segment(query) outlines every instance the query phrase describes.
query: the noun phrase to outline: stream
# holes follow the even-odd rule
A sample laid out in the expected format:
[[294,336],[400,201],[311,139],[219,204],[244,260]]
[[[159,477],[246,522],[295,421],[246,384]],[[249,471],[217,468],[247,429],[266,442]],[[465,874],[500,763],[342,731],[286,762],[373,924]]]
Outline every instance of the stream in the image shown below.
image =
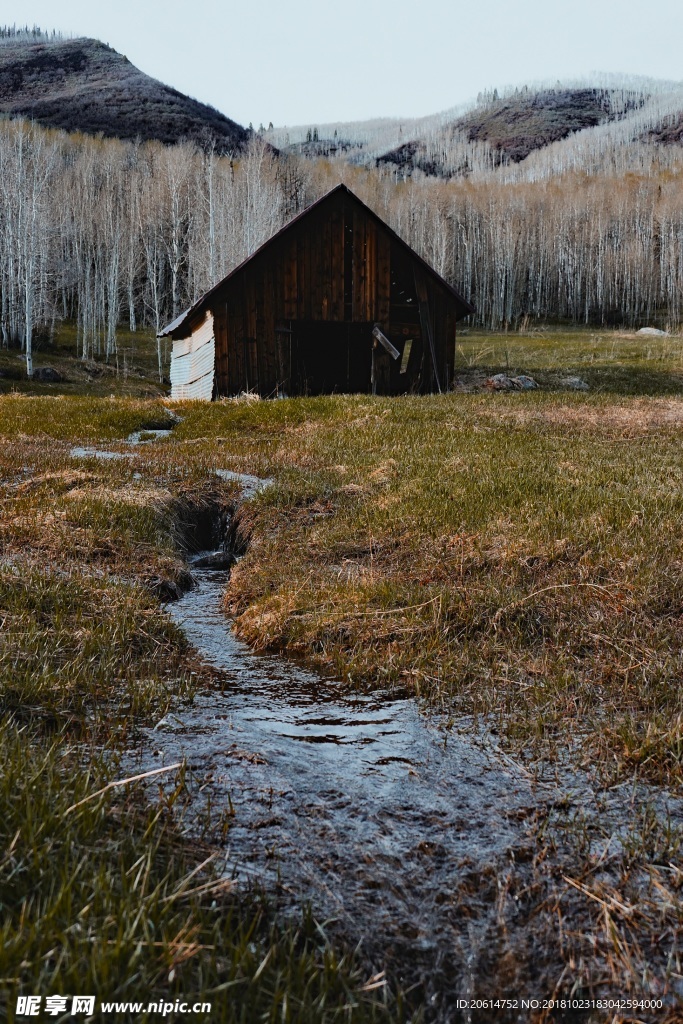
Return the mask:
[[[280,915],[300,920],[302,906],[308,905],[324,932],[357,946],[372,972],[385,969],[418,1007],[420,1021],[475,1020],[456,1003],[467,996],[514,995],[536,983],[542,992],[546,960],[556,976],[552,937],[536,913],[540,871],[567,882],[560,895],[566,922],[577,897],[563,871],[574,871],[575,847],[567,846],[569,861],[545,864],[547,849],[539,856],[539,836],[554,805],[575,816],[582,843],[588,843],[593,884],[617,885],[622,857],[635,847],[641,819],[670,837],[683,832],[683,802],[664,789],[633,779],[606,789],[587,772],[563,769],[560,777],[537,783],[469,722],[459,723],[467,732],[443,728],[434,712],[423,716],[415,697],[393,691],[356,692],[338,680],[322,677],[283,657],[258,654],[235,636],[221,605],[234,555],[227,548],[196,554],[190,565],[195,586],[166,608],[204,663],[220,671],[220,687],[198,691],[191,702],[178,700],[162,720],[140,732],[138,743],[124,756],[122,768],[143,773],[185,760],[188,769],[181,826],[188,837],[200,837],[222,851],[224,873],[245,890],[257,885]],[[241,486],[243,502],[254,497],[271,481],[218,469],[216,475]],[[131,458],[134,454],[74,447],[73,458]],[[131,447],[164,436],[168,430],[131,434]],[[647,870],[629,872],[646,895],[651,888]],[[575,928],[593,927],[579,914]],[[524,1019],[511,1010],[510,1020]]]
[[186,829],[224,844],[226,873],[246,887],[255,882],[272,896],[281,912],[297,914],[308,903],[318,920],[361,947],[376,969],[392,964],[403,985],[417,984],[436,1009],[469,988],[464,972],[478,973],[499,942],[495,902],[501,881],[516,860],[529,860],[530,824],[540,800],[524,771],[502,762],[492,749],[458,733],[441,731],[421,715],[414,698],[380,691],[359,695],[335,680],[320,677],[282,657],[256,654],[235,636],[220,603],[230,573],[193,568],[196,587],[167,609],[205,663],[222,670],[222,690],[203,692],[191,704],[180,705],[144,734],[135,764],[142,771],[186,759],[191,797],[183,818]]
[[[489,978],[514,941],[506,932],[501,906],[516,867],[531,860],[534,847],[533,826],[550,797],[550,786],[535,787],[524,770],[495,750],[487,738],[439,728],[438,718],[422,716],[414,696],[393,692],[358,693],[336,679],[324,678],[281,656],[257,654],[234,635],[221,603],[229,578],[230,554],[223,550],[196,554],[190,565],[196,586],[166,608],[203,661],[221,672],[221,688],[198,692],[192,702],[180,702],[153,727],[141,730],[139,744],[125,756],[123,766],[141,773],[185,760],[188,793],[182,813],[184,831],[224,848],[223,871],[240,886],[261,888],[281,914],[300,917],[302,905],[308,905],[323,928],[360,947],[372,970],[387,968],[404,989],[415,988],[430,1020],[451,1021],[455,998],[475,992],[478,978]],[[271,481],[218,469],[216,476],[240,484],[243,501],[251,499]],[[94,448],[72,448],[72,458],[132,458],[134,453]],[[164,437],[170,432],[162,429],[129,435],[131,448]]]

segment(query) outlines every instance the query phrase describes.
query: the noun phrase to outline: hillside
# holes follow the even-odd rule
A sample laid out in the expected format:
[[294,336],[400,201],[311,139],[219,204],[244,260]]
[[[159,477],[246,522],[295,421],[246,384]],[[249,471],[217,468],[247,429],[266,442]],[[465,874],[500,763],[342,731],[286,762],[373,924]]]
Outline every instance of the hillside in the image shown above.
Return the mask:
[[131,140],[157,140],[168,144],[189,138],[202,143],[212,140],[220,153],[240,148],[249,136],[247,130],[210,106],[203,104],[144,74],[124,56],[98,40],[79,38],[53,41],[11,40],[0,45],[0,114],[28,117],[47,127]]
[[[576,132],[615,120],[644,105],[648,97],[641,92],[632,91],[616,93],[612,90],[593,88],[573,89],[561,87],[536,91],[525,88],[502,100],[495,96],[490,102],[479,105],[469,113],[453,121],[444,132],[447,140],[462,135],[471,143],[484,141],[492,149],[495,162],[521,162],[532,152],[566,138]],[[429,174],[439,174],[441,169],[424,140],[416,139],[380,156],[379,162],[419,168]]]
[[[470,142],[487,142],[501,159],[518,162],[524,159],[533,151],[565,138],[575,132],[614,120],[644,105],[647,97],[641,92],[632,91],[618,94],[607,89],[589,88],[579,89],[557,88],[534,91],[525,88],[504,99],[495,98],[489,103],[480,105],[466,115],[455,120],[448,129],[451,134],[463,133]],[[402,151],[412,150],[411,160],[420,152],[419,144],[413,143],[383,155],[382,162],[402,163]]]
[[683,121],[683,89],[680,83],[643,78],[606,75],[587,81],[534,85],[480,95],[475,103],[418,119],[378,119],[364,122],[275,128],[265,136],[271,144],[302,157],[385,168],[406,178],[415,174],[441,178],[468,177],[478,181],[500,171],[513,180],[529,175],[562,173],[568,162],[591,173],[611,154],[617,154],[620,169],[641,158],[641,142],[654,149],[681,142]]

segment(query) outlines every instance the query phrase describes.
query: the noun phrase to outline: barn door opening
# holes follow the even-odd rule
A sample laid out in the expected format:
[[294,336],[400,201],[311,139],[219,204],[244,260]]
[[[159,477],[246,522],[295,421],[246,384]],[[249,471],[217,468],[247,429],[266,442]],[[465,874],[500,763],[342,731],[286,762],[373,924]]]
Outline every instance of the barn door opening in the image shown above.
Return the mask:
[[372,387],[372,336],[373,324],[335,323],[324,321],[299,321],[292,324],[292,363],[291,368],[292,394],[369,393]]

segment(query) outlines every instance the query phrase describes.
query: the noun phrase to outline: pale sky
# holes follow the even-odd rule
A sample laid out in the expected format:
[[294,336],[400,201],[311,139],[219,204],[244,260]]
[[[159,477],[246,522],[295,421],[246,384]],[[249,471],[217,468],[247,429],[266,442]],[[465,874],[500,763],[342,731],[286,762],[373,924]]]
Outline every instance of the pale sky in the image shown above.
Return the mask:
[[123,0],[105,4],[86,0],[22,0],[14,4],[1,0],[0,22],[37,24],[44,28],[99,38],[127,56],[139,69],[218,109],[240,123],[287,125],[357,120],[380,116],[410,117],[431,114],[468,101],[485,89],[542,80],[584,76],[594,71],[617,72],[683,80],[683,2],[679,0],[491,0],[348,0],[344,3],[304,0]]

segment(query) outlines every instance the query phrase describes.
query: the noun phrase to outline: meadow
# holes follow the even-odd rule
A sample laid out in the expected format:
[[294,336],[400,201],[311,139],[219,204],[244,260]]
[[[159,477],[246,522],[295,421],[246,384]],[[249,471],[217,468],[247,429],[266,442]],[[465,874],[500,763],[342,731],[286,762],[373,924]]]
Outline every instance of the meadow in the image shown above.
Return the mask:
[[[113,999],[143,990],[206,993],[227,1020],[398,1020],[404,1012],[399,982],[373,988],[361,960],[330,942],[303,909],[299,927],[279,924],[262,893],[247,899],[201,863],[216,852],[214,836],[200,850],[182,840],[182,768],[173,795],[162,789],[156,803],[131,786],[97,792],[116,779],[116,752],[135,744],[136,731],[179,700],[197,700],[216,680],[195,659],[159,603],[190,584],[182,552],[188,529],[207,506],[235,507],[236,489],[214,476],[217,467],[273,478],[275,485],[238,510],[236,528],[244,556],[232,573],[224,604],[239,634],[259,649],[283,650],[354,687],[396,689],[414,694],[442,728],[484,735],[533,778],[567,778],[599,801],[622,791],[633,795],[621,818],[567,812],[559,800],[539,824],[523,901],[551,925],[558,992],[676,997],[681,977],[681,821],[660,811],[662,794],[680,798],[683,778],[683,702],[680,685],[683,638],[682,341],[549,329],[525,335],[463,334],[458,345],[459,391],[436,397],[335,396],[265,402],[247,398],[207,404],[67,392],[63,385],[43,385],[0,396],[0,613],[2,902],[5,913],[0,972],[12,991],[106,989]],[[527,372],[542,385],[537,391],[498,394],[480,388],[487,374]],[[130,432],[172,422],[169,408],[182,418],[167,438],[132,448],[124,441]],[[100,445],[124,457],[106,461],[70,455],[73,444]],[[574,373],[590,383],[588,392],[563,391],[561,380]]]

